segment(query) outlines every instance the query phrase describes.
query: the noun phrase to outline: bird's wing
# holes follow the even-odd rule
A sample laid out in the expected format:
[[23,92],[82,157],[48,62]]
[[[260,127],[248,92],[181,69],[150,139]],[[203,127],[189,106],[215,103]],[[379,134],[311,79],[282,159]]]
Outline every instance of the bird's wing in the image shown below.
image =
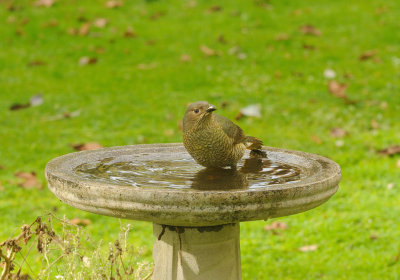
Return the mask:
[[246,137],[242,129],[227,118],[214,113],[214,117],[221,127],[226,135],[234,140],[234,144],[240,143],[244,141]]

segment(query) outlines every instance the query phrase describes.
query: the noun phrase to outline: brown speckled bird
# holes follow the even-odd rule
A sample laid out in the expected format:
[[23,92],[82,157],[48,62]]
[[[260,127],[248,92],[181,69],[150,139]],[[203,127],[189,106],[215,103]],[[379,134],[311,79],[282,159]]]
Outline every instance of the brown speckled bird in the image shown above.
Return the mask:
[[242,129],[227,118],[213,113],[217,108],[205,101],[199,101],[189,105],[186,111],[183,121],[183,142],[186,149],[196,162],[206,167],[224,167],[229,166],[233,169],[236,169],[237,162],[243,157],[246,149],[252,150],[253,154],[256,154],[265,156],[265,152],[261,151],[262,145],[262,141],[257,138],[245,135]]

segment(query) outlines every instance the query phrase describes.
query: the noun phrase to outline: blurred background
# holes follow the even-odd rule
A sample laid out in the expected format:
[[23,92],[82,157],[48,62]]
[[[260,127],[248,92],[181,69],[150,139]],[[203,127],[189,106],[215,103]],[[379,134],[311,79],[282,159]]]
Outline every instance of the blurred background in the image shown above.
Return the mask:
[[[44,173],[45,164],[53,158],[77,150],[144,143],[181,142],[181,122],[187,103],[204,99],[217,106],[219,113],[236,121],[248,135],[259,136],[266,145],[320,154],[338,162],[344,172],[338,193],[322,206],[309,212],[273,220],[241,223],[242,266],[244,279],[399,279],[400,271],[400,145],[400,1],[351,1],[193,1],[47,0],[17,1],[1,0],[0,7],[0,242],[17,234],[21,225],[31,223],[39,216],[50,212],[80,224],[95,242],[105,241],[100,247],[107,251],[107,242],[117,238],[121,227],[129,224],[133,228],[128,241],[138,248],[137,255],[151,267],[152,238],[152,223],[118,220],[77,210],[62,203],[47,189]],[[40,270],[39,259],[32,252],[31,269],[23,268],[33,277]]]

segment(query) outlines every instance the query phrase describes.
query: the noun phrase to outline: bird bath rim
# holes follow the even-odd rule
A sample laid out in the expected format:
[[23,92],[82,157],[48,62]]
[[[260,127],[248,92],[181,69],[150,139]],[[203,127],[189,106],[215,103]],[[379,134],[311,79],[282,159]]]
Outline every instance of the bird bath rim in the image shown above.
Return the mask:
[[119,185],[85,179],[75,173],[74,168],[82,162],[88,162],[109,156],[116,155],[138,153],[158,154],[186,153],[182,143],[172,143],[170,144],[146,144],[114,147],[73,153],[61,156],[52,160],[47,164],[45,172],[49,185],[50,190],[63,201],[72,206],[94,213],[124,218],[150,221],[162,224],[181,226],[208,226],[232,223],[243,221],[265,219],[299,213],[318,206],[330,198],[337,190],[341,175],[340,167],[333,161],[318,155],[269,147],[263,147],[269,155],[301,162],[304,167],[303,172],[309,172],[308,176],[294,183],[270,185],[264,188],[225,190],[193,190],[165,188],[161,189]]

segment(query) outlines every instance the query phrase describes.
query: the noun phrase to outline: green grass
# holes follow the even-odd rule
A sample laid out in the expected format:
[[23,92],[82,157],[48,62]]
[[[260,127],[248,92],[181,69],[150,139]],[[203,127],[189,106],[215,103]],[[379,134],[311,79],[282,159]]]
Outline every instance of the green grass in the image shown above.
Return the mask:
[[[18,188],[14,173],[20,171],[35,171],[44,184],[44,166],[51,158],[74,151],[69,144],[95,141],[107,146],[147,143],[180,142],[181,137],[177,122],[182,118],[187,102],[205,100],[219,107],[224,101],[229,104],[218,112],[232,119],[246,105],[257,103],[262,105],[262,119],[243,118],[237,122],[247,134],[261,137],[266,145],[317,153],[334,159],[343,168],[343,177],[338,193],[328,202],[317,209],[293,216],[277,219],[288,224],[288,229],[277,235],[264,231],[265,221],[242,223],[241,230],[243,279],[400,279],[400,262],[393,261],[400,248],[400,169],[395,166],[400,157],[383,157],[375,151],[400,142],[400,34],[400,1],[272,1],[267,6],[257,5],[264,1],[222,1],[219,13],[207,10],[217,2],[200,1],[193,7],[184,1],[125,1],[123,7],[111,10],[104,7],[105,1],[58,1],[50,8],[33,6],[33,1],[14,1],[14,11],[7,9],[11,1],[0,2],[0,166],[0,181],[5,189],[0,192],[0,239],[7,239],[21,224],[32,222],[36,216],[53,210],[60,216],[88,218],[93,222],[86,229],[95,240],[113,240],[118,234],[119,220],[79,211],[60,202],[49,190],[26,189]],[[146,248],[144,257],[151,261],[152,223],[125,221],[133,224],[132,245]],[[328,67],[337,72],[336,80],[348,84],[347,94],[357,104],[349,105],[329,94],[323,72]],[[87,36],[69,35],[68,28],[80,28],[84,21],[90,21],[102,16],[110,21],[105,28],[91,27]],[[41,106],[15,111],[8,110],[12,104],[28,102],[30,97],[40,92],[45,100]],[[349,131],[340,148],[329,132],[335,126]],[[323,33],[319,37],[301,34],[300,26],[311,23]],[[220,56],[207,57],[200,50],[202,44],[221,52]],[[54,116],[80,109],[80,115],[74,118],[54,120]],[[82,56],[97,57],[97,64],[80,66],[78,62]],[[361,62],[358,57],[367,50],[377,50],[377,57]],[[236,45],[247,57],[242,60],[228,53]],[[318,250],[310,252],[300,252],[299,247],[317,243]],[[123,37],[123,33],[130,26],[138,35],[134,38]],[[276,41],[275,36],[285,33],[290,37],[287,41]],[[179,61],[182,54],[190,54],[192,61],[185,63]],[[46,63],[40,66],[27,66],[36,59]],[[139,69],[138,64],[153,65],[152,69]],[[57,21],[56,27],[42,27],[51,21]],[[372,119],[380,125],[376,131],[371,128]],[[154,21],[151,16],[159,12],[165,13]],[[217,40],[221,34],[227,40],[225,45]],[[315,46],[314,50],[302,48],[304,44]],[[312,136],[318,136],[322,143],[314,143]],[[98,47],[105,49],[103,53],[95,53]],[[395,183],[392,189],[387,188],[388,183]]]

